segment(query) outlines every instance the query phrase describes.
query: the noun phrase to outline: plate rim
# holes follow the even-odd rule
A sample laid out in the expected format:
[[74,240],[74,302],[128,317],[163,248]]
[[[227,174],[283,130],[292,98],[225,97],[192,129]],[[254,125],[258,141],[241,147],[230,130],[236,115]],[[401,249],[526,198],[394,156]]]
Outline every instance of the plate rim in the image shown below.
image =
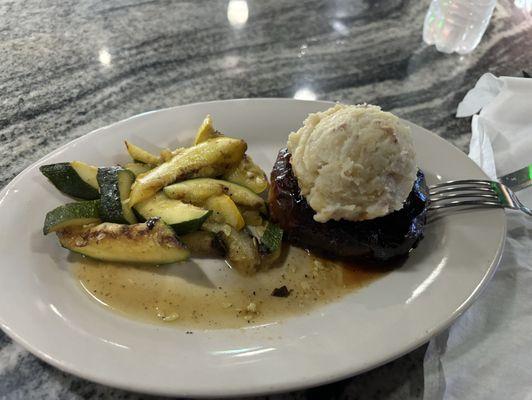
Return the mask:
[[[39,359],[62,371],[87,380],[93,382],[114,388],[148,394],[174,396],[184,396],[200,398],[225,398],[237,396],[258,396],[268,394],[275,394],[319,386],[358,375],[388,363],[416,349],[447,328],[470,307],[483,291],[499,266],[504,250],[507,232],[507,220],[503,209],[499,209],[499,215],[503,215],[503,224],[496,254],[482,278],[472,292],[448,318],[430,330],[421,333],[418,338],[407,347],[398,350],[385,356],[364,368],[359,369],[354,372],[348,368],[344,371],[340,371],[326,376],[320,374],[300,383],[289,382],[282,384],[264,384],[262,388],[250,389],[225,389],[224,393],[214,393],[210,391],[195,390],[186,393],[162,389],[132,382],[128,384],[116,383],[113,379],[86,372],[68,363],[57,359],[36,347],[24,339],[11,329],[0,314],[0,327],[7,336]],[[217,103],[250,102],[267,102],[274,101],[307,103],[329,105],[338,103],[333,101],[267,97],[241,98],[190,103],[151,110],[130,116],[126,118],[92,130],[64,144],[30,164],[8,182],[0,192],[0,207],[2,207],[3,199],[11,188],[19,182],[33,168],[78,142],[97,135],[117,125],[153,114],[177,109]],[[431,131],[407,120],[401,119],[409,124],[427,133],[444,145],[450,146],[468,158],[464,152],[452,143]],[[472,165],[483,175],[490,179],[477,164],[470,160]]]

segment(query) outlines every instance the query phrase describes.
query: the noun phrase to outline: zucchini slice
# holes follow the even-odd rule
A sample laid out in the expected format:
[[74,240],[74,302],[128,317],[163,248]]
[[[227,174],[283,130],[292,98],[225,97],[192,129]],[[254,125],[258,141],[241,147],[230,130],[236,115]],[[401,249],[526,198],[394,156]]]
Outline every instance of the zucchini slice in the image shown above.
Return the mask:
[[204,142],[215,137],[221,136],[221,134],[216,131],[213,126],[211,115],[207,115],[198,129],[195,138],[194,145]]
[[211,217],[212,221],[220,223],[226,223],[237,230],[241,230],[245,226],[245,222],[238,208],[232,199],[228,196],[224,194],[219,194],[221,195],[210,197],[205,203],[205,207],[214,212]]
[[242,161],[233,169],[223,175],[223,179],[243,186],[258,194],[264,192],[269,186],[265,172],[256,164],[254,162],[250,156],[244,155]]
[[99,198],[98,186],[96,178],[98,168],[78,161],[53,164],[44,165],[39,168],[42,174],[48,178],[57,189],[66,194],[75,197],[88,200],[95,200]]
[[189,251],[177,238],[173,230],[162,221],[156,218],[142,223],[131,225],[108,223],[103,223],[95,226],[79,228],[72,227],[57,231],[57,234],[60,242],[63,247],[70,250],[99,260],[117,262],[163,264],[186,260],[189,256]]
[[164,193],[160,192],[153,197],[136,204],[134,207],[136,212],[145,219],[156,217],[160,217],[164,222],[172,227],[178,235],[198,230],[206,219],[213,212],[180,201],[168,198]]
[[139,162],[146,164],[157,165],[160,163],[160,158],[153,154],[140,147],[133,144],[125,140],[126,147],[129,154],[134,161]]
[[210,232],[200,230],[180,236],[181,240],[191,252],[193,255],[204,256],[224,256],[226,251],[225,246],[218,236]]
[[158,166],[146,173],[138,176],[132,187],[130,197],[130,203],[132,206],[155,195],[161,189],[166,186],[179,180],[183,180],[192,177],[211,177],[220,175],[240,162],[247,148],[246,141],[224,137],[218,137],[188,148],[180,152],[174,156],[168,161]]
[[100,222],[99,213],[99,200],[92,201],[88,201],[69,203],[58,207],[46,214],[43,230],[44,236],[51,232],[74,226],[81,226]]
[[247,226],[247,230],[251,233],[251,235],[257,239],[260,253],[263,254],[270,253],[274,253],[278,251],[281,247],[283,234],[283,230],[277,225],[271,222],[267,222],[266,226]]
[[250,275],[256,273],[260,267],[261,263],[261,259],[259,255],[257,247],[252,238],[246,230],[239,231],[232,229],[229,235],[222,234],[222,239],[227,249],[226,257],[232,267],[236,268],[241,274]]
[[246,225],[251,226],[262,226],[264,221],[260,213],[256,210],[249,210],[239,207],[239,209],[243,217],[246,224]]
[[151,169],[152,167],[148,164],[141,163],[137,162],[130,162],[132,163],[127,163],[122,167],[132,172],[135,176],[145,173]]
[[225,224],[218,224],[206,223],[204,226],[205,229],[217,235],[223,243],[226,249],[226,258],[231,266],[239,272],[245,275],[251,275],[257,272],[261,266],[261,258],[254,240],[246,229],[239,231]]
[[276,252],[281,248],[283,236],[283,230],[277,225],[269,221],[261,238],[261,244],[265,246],[270,253]]
[[131,186],[135,179],[134,174],[128,170],[118,167],[106,167],[98,169],[97,177],[100,188],[101,197],[100,208],[100,215],[103,221],[109,222],[131,224],[138,222],[127,201],[130,191]]
[[256,209],[266,213],[266,208],[264,199],[247,188],[240,185],[222,180],[207,178],[197,178],[177,183],[164,188],[164,192],[168,197],[177,199],[196,204],[200,204],[205,201],[210,197],[225,194],[229,195],[234,202],[252,209]]
[[95,189],[99,190],[99,186],[97,180],[97,172],[98,168],[80,161],[72,161],[70,164],[71,166],[82,180],[86,182]]

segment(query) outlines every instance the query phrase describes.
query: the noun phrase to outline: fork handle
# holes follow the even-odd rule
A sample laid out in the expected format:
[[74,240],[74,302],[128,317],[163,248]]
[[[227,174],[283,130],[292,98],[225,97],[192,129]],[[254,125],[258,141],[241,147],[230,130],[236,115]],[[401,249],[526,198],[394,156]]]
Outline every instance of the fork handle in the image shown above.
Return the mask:
[[531,185],[532,185],[532,163],[518,170],[505,175],[499,178],[500,182],[508,187],[515,192],[523,189]]

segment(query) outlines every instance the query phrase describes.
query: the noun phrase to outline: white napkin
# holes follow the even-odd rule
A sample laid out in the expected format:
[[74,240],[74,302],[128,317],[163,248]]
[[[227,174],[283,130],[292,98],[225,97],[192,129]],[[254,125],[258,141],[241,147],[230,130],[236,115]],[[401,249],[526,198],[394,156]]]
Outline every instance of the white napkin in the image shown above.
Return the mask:
[[532,12],[532,0],[514,0],[515,5],[519,8],[523,9],[523,10],[528,12]]
[[[510,210],[507,214],[508,222],[508,236],[502,260],[498,270],[481,296],[449,329],[431,340],[424,360],[425,385],[424,400],[444,399],[449,400],[475,399],[490,400],[532,399],[532,217]],[[497,78],[491,74],[484,74],[459,105],[457,117],[469,116],[480,111],[472,120],[472,135],[469,156],[491,177],[501,176],[532,163],[532,79],[504,77]],[[532,206],[532,187],[518,193],[519,199]]]

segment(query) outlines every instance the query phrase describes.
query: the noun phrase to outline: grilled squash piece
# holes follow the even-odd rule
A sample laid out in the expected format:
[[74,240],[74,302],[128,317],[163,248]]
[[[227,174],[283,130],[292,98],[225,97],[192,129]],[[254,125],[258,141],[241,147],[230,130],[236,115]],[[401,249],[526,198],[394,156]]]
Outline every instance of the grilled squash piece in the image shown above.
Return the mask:
[[218,236],[210,232],[200,230],[180,236],[180,238],[191,252],[193,256],[225,256],[225,246]]
[[220,175],[240,162],[247,148],[246,141],[224,137],[217,137],[188,148],[177,154],[168,161],[160,165],[146,173],[138,176],[132,187],[129,201],[132,206],[155,195],[161,189],[166,186],[179,180],[183,180],[192,177],[211,177]]
[[151,198],[143,201],[135,205],[135,211],[145,219],[156,217],[160,217],[164,222],[172,227],[178,235],[198,230],[206,219],[212,212],[206,209],[200,208],[193,205],[181,202],[181,201],[168,198],[164,193],[160,192]]
[[234,168],[222,176],[224,180],[238,184],[247,188],[258,194],[264,192],[269,186],[267,178],[263,170],[256,164],[254,162],[250,156],[245,155],[241,162]]
[[100,208],[100,215],[103,221],[118,223],[127,223],[132,224],[137,222],[136,217],[127,202],[131,186],[135,178],[134,174],[130,171],[119,167],[106,167],[98,169],[97,177],[100,188],[101,197]]
[[247,188],[227,181],[209,178],[198,178],[188,180],[171,185],[164,188],[164,192],[168,197],[199,205],[210,197],[222,194],[227,194],[235,203],[251,209],[255,209],[265,213],[266,211],[265,201],[259,196]]
[[95,200],[99,198],[98,184],[96,179],[97,167],[78,161],[74,161],[47,165],[44,165],[39,168],[42,174],[46,176],[58,190],[66,194],[77,198],[89,200]]
[[213,126],[211,115],[207,115],[200,126],[195,137],[194,145],[204,142],[215,137],[221,136],[221,134],[216,131]]
[[[244,155],[244,156],[240,163],[223,175],[223,179],[246,187],[258,194],[264,192],[268,187],[268,181],[264,172],[259,166],[254,163],[250,156]],[[195,145],[216,137],[224,136],[224,135],[214,129],[212,119],[210,115],[207,115],[198,130],[194,142]]]
[[60,243],[66,249],[103,261],[137,263],[163,264],[186,260],[189,256],[189,252],[177,238],[173,230],[161,220],[157,218],[139,224],[129,225],[106,223],[89,227],[70,227],[57,232]]
[[251,233],[251,235],[257,239],[259,250],[261,254],[272,253],[277,252],[280,248],[282,243],[283,231],[280,227],[275,224],[271,222],[267,222],[266,225],[260,226],[247,226],[247,230]]
[[148,172],[152,167],[151,165],[137,162],[130,162],[132,163],[127,163],[123,165],[123,168],[128,170],[132,172],[135,176]]
[[226,223],[237,230],[241,230],[245,226],[245,222],[238,208],[232,199],[228,196],[224,194],[211,197],[207,199],[204,206],[208,209],[213,211],[211,218],[212,221],[220,223]]
[[226,258],[231,266],[243,275],[251,275],[255,273],[260,269],[262,261],[259,252],[258,247],[249,232],[245,228],[239,231],[226,224],[208,223],[204,224],[203,229],[213,233],[221,240],[226,250]]
[[85,201],[65,204],[58,207],[46,214],[45,220],[43,228],[43,233],[45,234],[69,227],[86,225],[100,222],[99,213],[99,200],[92,201]]
[[126,148],[129,154],[134,161],[146,164],[155,165],[159,164],[160,160],[159,156],[157,156],[149,152],[142,148],[127,141],[125,141]]

